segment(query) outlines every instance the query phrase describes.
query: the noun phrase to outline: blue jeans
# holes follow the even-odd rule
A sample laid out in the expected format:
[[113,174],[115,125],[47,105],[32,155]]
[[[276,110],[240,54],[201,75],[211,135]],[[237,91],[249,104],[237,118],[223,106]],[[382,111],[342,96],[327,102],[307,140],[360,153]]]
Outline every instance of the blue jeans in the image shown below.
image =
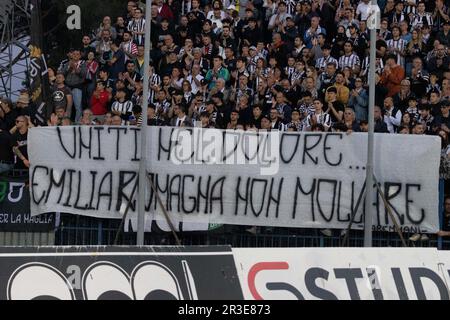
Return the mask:
[[96,86],[96,83],[94,82],[89,82],[91,83],[87,84],[86,91],[87,95],[86,100],[89,106],[89,107],[93,107],[90,104],[90,98],[95,90]]
[[73,88],[72,90],[71,88],[73,99],[73,104],[75,108],[76,113],[75,114],[75,122],[79,122],[82,116],[82,90],[77,88]]

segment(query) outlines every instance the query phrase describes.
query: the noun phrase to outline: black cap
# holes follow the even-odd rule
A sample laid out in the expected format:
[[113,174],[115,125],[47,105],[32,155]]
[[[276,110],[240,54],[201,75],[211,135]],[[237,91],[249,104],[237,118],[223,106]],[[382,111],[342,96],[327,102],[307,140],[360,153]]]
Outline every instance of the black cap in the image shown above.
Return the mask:
[[299,107],[295,107],[292,109],[292,113],[295,112],[301,113],[301,112]]
[[261,119],[265,118],[269,120],[270,122],[270,116],[267,114],[263,114],[261,117]]
[[326,44],[323,45],[322,50],[329,49],[327,50],[331,50],[331,45],[326,43]]

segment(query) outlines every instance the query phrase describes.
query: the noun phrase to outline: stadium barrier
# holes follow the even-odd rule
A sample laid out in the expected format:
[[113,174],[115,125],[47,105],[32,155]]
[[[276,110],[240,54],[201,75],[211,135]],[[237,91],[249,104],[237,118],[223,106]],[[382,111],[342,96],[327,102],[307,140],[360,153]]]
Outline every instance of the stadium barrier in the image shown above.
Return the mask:
[[[324,236],[319,229],[286,228],[268,228],[260,227],[253,230],[248,226],[240,226],[224,225],[214,230],[206,231],[191,231],[185,232],[181,231],[177,233],[183,245],[230,245],[234,247],[340,247],[343,239],[340,230],[332,230],[332,237]],[[60,224],[55,233],[55,245],[113,245],[120,226],[120,221],[112,219],[102,219],[65,214],[61,214]],[[381,232],[375,231],[373,235],[373,247],[401,247],[402,244],[398,234],[390,232]],[[176,245],[175,240],[170,232],[164,232],[160,230],[145,233],[145,245]],[[408,239],[413,233],[404,233],[408,247],[438,247],[438,237],[429,234],[427,240],[412,241]],[[364,233],[359,230],[351,230],[348,247],[361,247],[364,243]],[[136,241],[136,233],[124,232],[120,230],[117,245],[134,245]],[[442,239],[442,249],[450,249],[450,240]]]
[[152,300],[156,299],[187,300],[265,300],[269,299],[284,300],[298,299],[355,300],[449,300],[450,294],[449,289],[450,253],[429,248],[412,248],[406,249],[386,248],[232,248],[228,246],[167,246],[125,247],[103,246],[99,247],[74,246],[70,247],[0,247],[0,300],[37,299],[86,300],[119,299]]
[[23,248],[5,247],[0,249],[0,300],[27,300],[38,299],[81,300],[131,300],[218,300],[227,299],[242,300],[242,292],[236,270],[231,247],[76,247],[61,248],[53,247]]
[[448,252],[439,251],[435,249],[361,248],[307,248],[300,249],[284,248],[270,249],[258,248],[254,249],[234,248],[233,252],[245,299],[254,300],[320,299],[333,300],[417,300],[449,300],[449,287],[450,256]]

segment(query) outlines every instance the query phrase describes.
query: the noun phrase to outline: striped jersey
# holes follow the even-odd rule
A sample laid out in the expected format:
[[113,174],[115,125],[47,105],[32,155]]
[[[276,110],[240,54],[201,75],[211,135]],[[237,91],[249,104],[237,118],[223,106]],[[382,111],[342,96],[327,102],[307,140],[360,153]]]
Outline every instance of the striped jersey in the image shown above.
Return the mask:
[[286,125],[285,126],[285,130],[288,131],[288,129],[293,129],[293,131],[302,132],[302,131],[306,131],[308,126],[307,123],[306,119],[302,120],[300,120],[297,122],[292,121]]
[[288,78],[290,82],[292,82],[292,78],[294,73],[295,73],[296,69],[294,66],[290,67],[288,66],[284,68],[284,71]]
[[284,2],[286,3],[287,7],[287,13],[293,16],[296,14],[296,5],[301,1],[299,0],[285,0]]
[[[143,19],[134,19],[129,22],[127,29],[131,32],[145,32],[145,19],[141,18]],[[144,36],[142,35],[134,35],[133,40],[137,45],[144,45]]]
[[[159,75],[155,73],[150,77],[149,81],[149,85],[152,86],[159,86],[161,83],[161,79]],[[156,91],[154,90],[150,87],[149,90],[149,100],[147,100],[151,103],[154,103],[155,101],[156,95]]]
[[306,76],[306,72],[304,71],[295,70],[291,77],[290,81],[293,86],[298,80],[300,80],[300,83]]
[[[137,45],[132,41],[128,41],[130,42],[123,42],[122,45],[122,50],[126,53],[136,56],[138,52]],[[127,56],[126,55],[126,60],[132,61],[133,59]]]
[[307,112],[307,115],[313,115],[315,113],[315,109],[313,104],[301,104],[299,107],[300,112],[303,113]]
[[[361,67],[361,76],[365,76],[367,75],[369,71],[370,63],[369,56],[367,56],[363,61]],[[381,59],[379,59],[379,63],[376,62],[376,66],[375,71],[376,73],[381,74],[383,70],[384,66],[383,60]]]
[[390,23],[397,23],[397,24],[401,22],[402,21],[407,20],[407,16],[403,11],[399,14],[398,14],[394,12],[392,15],[392,22]]
[[413,28],[420,27],[421,27],[426,24],[430,26],[434,25],[433,24],[433,19],[431,14],[425,12],[425,13],[421,15],[422,14],[417,13],[414,17],[411,23],[411,24]]
[[[397,49],[402,53],[404,53],[407,43],[406,41],[400,38],[396,40],[392,39],[387,40],[386,42],[388,49],[388,50],[393,48]],[[397,54],[397,64],[398,64],[404,67],[404,64],[405,60],[403,56],[399,54]]]
[[[409,0],[404,2],[404,8],[403,12],[405,12],[408,17],[410,13],[415,14],[416,14],[416,9],[417,1],[415,0]],[[409,2],[413,2],[415,4],[410,5]]]
[[326,127],[330,127],[331,125],[331,118],[329,114],[325,112],[321,112],[320,114],[316,114],[316,113],[309,115],[308,116],[306,120],[308,128],[312,126],[312,118],[315,117],[316,123],[324,125]]
[[359,66],[360,65],[360,61],[359,57],[355,53],[351,53],[349,56],[345,55],[341,56],[339,59],[339,67],[341,70],[345,68],[346,67],[350,67],[352,70],[355,66]]
[[119,112],[125,121],[124,116],[131,114],[133,110],[133,104],[131,101],[125,100],[124,102],[116,101],[113,103],[111,108],[113,112],[114,111]]
[[322,57],[318,59],[317,59],[315,67],[319,70],[321,69],[325,69],[328,63],[330,63],[330,62],[335,64],[337,69],[339,65],[338,61],[330,55],[331,56],[326,57]]

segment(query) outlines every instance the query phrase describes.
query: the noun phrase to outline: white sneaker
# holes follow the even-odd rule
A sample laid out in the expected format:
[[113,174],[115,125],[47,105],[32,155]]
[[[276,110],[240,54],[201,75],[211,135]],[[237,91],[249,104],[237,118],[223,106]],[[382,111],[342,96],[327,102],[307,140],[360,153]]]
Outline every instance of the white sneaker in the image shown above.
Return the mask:
[[421,239],[419,240],[424,241],[428,241],[429,239],[429,238],[426,234],[422,234],[421,237]]
[[332,231],[329,229],[321,229],[320,232],[324,235],[328,237],[331,237],[332,235]]
[[421,235],[417,233],[413,235],[409,238],[409,240],[414,242],[419,240],[421,237]]
[[346,235],[347,233],[347,229],[342,229],[340,234],[342,237]]

